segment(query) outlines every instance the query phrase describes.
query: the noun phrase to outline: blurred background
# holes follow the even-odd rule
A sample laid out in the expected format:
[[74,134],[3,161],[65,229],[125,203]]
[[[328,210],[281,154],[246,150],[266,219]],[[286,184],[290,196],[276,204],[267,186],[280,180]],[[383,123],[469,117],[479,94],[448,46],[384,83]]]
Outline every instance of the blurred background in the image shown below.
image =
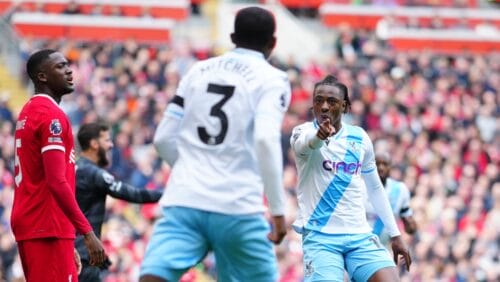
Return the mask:
[[[498,1],[471,0],[298,0],[225,1],[219,0],[52,0],[0,1],[0,281],[24,281],[15,243],[9,225],[13,193],[14,142],[13,135],[18,111],[34,90],[25,73],[25,62],[32,52],[41,48],[51,48],[61,50],[70,61],[74,73],[76,90],[63,98],[61,105],[69,117],[76,133],[81,124],[101,120],[111,125],[114,144],[110,171],[118,178],[144,189],[163,189],[171,168],[160,161],[151,144],[154,131],[181,78],[194,62],[219,54],[232,48],[229,37],[235,12],[245,5],[263,5],[276,15],[278,43],[270,62],[287,73],[292,83],[292,101],[283,125],[284,181],[288,199],[287,220],[292,223],[297,209],[296,194],[297,175],[289,144],[291,128],[310,119],[311,93],[314,83],[328,74],[333,74],[349,87],[352,104],[352,112],[345,116],[346,121],[364,127],[374,142],[376,150],[388,150],[393,158],[392,177],[405,182],[411,192],[411,204],[418,227],[417,234],[403,237],[411,248],[414,262],[410,272],[401,271],[402,281],[500,281],[500,187],[498,170],[500,153],[499,121],[500,81],[500,5]],[[107,202],[107,218],[102,238],[113,265],[105,272],[104,282],[137,281],[140,263],[159,209],[155,204],[140,206],[109,198]],[[303,281],[301,238],[291,228],[285,240],[277,249],[281,282]],[[210,254],[205,260],[187,273],[181,281],[214,281],[214,259]]]

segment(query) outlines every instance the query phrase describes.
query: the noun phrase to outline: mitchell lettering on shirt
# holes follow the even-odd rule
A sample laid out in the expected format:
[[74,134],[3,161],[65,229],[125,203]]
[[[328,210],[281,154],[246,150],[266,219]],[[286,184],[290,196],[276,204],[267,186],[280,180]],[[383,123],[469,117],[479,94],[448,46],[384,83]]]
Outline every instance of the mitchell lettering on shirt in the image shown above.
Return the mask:
[[209,63],[205,65],[200,68],[201,75],[204,75],[213,71],[225,71],[237,74],[243,77],[247,81],[245,82],[250,82],[256,79],[256,76],[251,67],[247,64],[236,58],[228,57],[218,60],[213,60],[209,61]]

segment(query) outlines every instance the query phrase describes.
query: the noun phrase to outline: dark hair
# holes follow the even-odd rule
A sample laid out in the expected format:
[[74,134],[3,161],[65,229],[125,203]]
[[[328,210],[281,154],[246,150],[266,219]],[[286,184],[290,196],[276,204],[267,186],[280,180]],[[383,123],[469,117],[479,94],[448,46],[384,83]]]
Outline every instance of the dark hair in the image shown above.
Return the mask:
[[48,58],[49,60],[49,56],[57,51],[50,49],[42,49],[32,54],[29,58],[26,65],[26,69],[29,77],[34,83],[37,79],[37,73],[38,75],[40,65],[44,63]]
[[385,150],[376,153],[375,156],[376,159],[381,159],[389,165],[391,165],[391,161],[390,154],[386,151]]
[[109,126],[105,124],[101,123],[86,123],[88,124],[83,124],[80,128],[77,134],[77,137],[81,150],[85,151],[86,150],[90,147],[90,144],[91,140],[99,138],[101,132],[109,130]]
[[247,7],[239,10],[236,16],[234,24],[234,42],[237,46],[248,47],[259,49],[266,46],[273,38],[276,26],[273,14],[267,10],[257,7]]
[[350,110],[351,106],[351,104],[348,93],[348,89],[346,85],[338,81],[336,77],[332,75],[327,75],[324,79],[318,82],[314,85],[313,93],[313,97],[316,91],[317,87],[321,85],[330,85],[338,88],[344,95],[344,101],[346,102],[346,106],[344,112],[345,113],[346,113]]

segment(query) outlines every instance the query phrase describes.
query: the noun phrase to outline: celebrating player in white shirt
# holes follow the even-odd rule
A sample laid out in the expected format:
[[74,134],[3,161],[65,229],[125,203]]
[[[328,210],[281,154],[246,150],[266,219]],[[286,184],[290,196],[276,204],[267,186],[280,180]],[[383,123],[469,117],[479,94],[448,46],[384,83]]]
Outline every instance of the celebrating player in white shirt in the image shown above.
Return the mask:
[[[384,186],[387,195],[395,218],[400,218],[404,225],[405,232],[409,234],[413,234],[417,231],[417,226],[413,216],[413,212],[410,206],[410,192],[404,183],[389,177],[391,166],[391,162],[390,155],[386,152],[378,152],[375,157],[377,168],[381,181]],[[373,233],[379,236],[381,242],[386,246],[389,241],[389,235],[385,230],[384,225],[380,218],[377,216],[372,204],[367,199],[365,207],[368,221],[373,229]]]
[[[291,139],[292,148],[295,154],[298,173],[298,195],[299,212],[293,228],[303,235],[304,267],[305,281],[344,281],[344,268],[354,281],[375,281],[386,282],[399,280],[395,264],[399,256],[403,256],[408,270],[411,262],[407,248],[402,240],[381,182],[376,169],[372,143],[368,135],[362,128],[341,122],[342,114],[349,110],[350,104],[347,87],[331,75],[315,85],[313,93],[313,105],[314,121],[305,123],[294,128]],[[370,201],[390,234],[394,258],[394,263],[385,248],[379,243],[377,236],[372,233],[366,219],[363,189],[366,189]]]
[[[290,100],[290,84],[285,73],[271,66],[266,60],[275,45],[275,22],[272,14],[263,8],[250,7],[240,10],[236,15],[234,32],[231,37],[237,48],[221,56],[196,63],[181,81],[175,97],[168,106],[155,134],[154,143],[160,157],[173,167],[164,195],[160,201],[164,215],[155,226],[141,269],[141,282],[162,281],[178,281],[182,274],[201,260],[211,249],[215,253],[218,281],[277,281],[276,259],[272,243],[279,244],[286,233],[284,214],[285,197],[282,180],[281,124]],[[264,216],[263,193],[267,196],[272,221],[272,231]]]

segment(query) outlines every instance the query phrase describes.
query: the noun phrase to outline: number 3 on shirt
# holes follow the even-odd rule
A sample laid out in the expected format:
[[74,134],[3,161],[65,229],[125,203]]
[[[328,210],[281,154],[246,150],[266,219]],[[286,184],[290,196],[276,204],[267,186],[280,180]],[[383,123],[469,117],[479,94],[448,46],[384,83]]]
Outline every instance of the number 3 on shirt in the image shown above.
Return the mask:
[[209,83],[206,94],[216,94],[224,96],[219,102],[213,105],[210,111],[210,115],[219,118],[221,125],[221,129],[218,135],[214,136],[208,133],[205,127],[198,127],[198,134],[202,142],[208,145],[216,145],[221,144],[224,140],[227,133],[228,127],[228,119],[226,113],[221,109],[224,104],[231,98],[234,93],[235,87],[228,85],[221,85]]
[[15,179],[16,187],[20,187],[19,186],[22,180],[22,173],[21,166],[18,154],[18,149],[21,148],[21,139],[15,139],[15,167],[18,167],[18,172],[15,176]]

